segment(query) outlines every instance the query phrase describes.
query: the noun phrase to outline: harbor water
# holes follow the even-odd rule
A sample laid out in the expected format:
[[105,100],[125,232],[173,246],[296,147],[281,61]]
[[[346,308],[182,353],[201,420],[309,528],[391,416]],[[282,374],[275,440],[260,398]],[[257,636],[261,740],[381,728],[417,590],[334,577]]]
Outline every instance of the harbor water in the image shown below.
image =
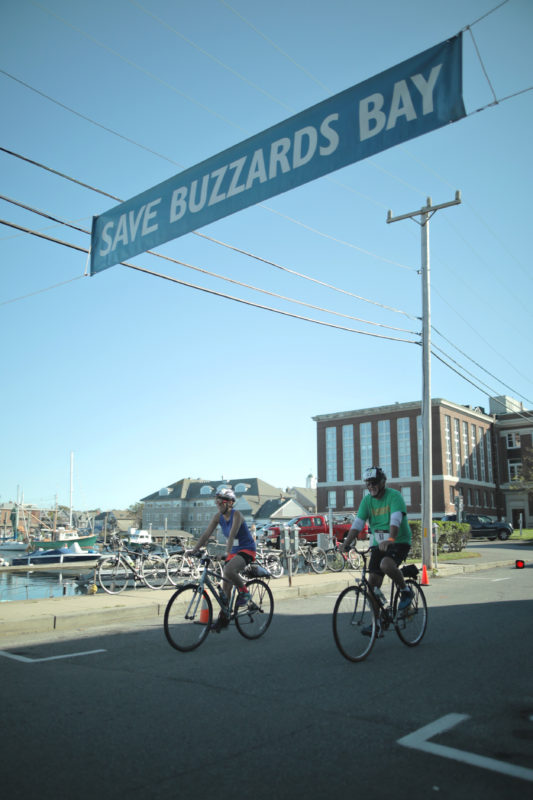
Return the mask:
[[[0,570],[0,603],[28,600],[46,599],[86,594],[88,578],[92,575],[93,569],[89,570],[79,576],[71,570],[66,569],[62,572],[56,571],[47,572],[34,570],[30,568],[26,571],[19,571],[13,572]],[[13,557],[21,556],[21,553],[6,552],[0,549],[0,556],[10,563]]]
[[80,583],[74,576],[61,573],[30,573],[21,572],[13,573],[1,572],[0,577],[0,603],[25,600],[32,600],[86,594],[87,590],[85,583]]

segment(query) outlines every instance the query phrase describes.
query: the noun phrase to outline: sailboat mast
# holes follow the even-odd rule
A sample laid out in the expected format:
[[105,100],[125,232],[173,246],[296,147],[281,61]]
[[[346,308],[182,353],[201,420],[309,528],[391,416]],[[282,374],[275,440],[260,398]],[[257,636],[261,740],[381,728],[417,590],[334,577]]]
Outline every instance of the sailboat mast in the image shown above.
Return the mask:
[[70,487],[69,520],[69,526],[72,530],[73,501],[73,468],[74,454],[71,450],[70,457]]

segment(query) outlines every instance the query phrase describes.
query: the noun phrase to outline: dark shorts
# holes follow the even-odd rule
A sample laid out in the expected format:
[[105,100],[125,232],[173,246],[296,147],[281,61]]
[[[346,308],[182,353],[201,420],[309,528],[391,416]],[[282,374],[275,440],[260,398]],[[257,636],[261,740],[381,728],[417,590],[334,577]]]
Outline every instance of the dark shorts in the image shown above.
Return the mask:
[[369,572],[381,575],[383,576],[384,574],[380,567],[380,563],[384,557],[391,557],[398,566],[405,560],[410,549],[410,545],[402,543],[391,543],[385,552],[380,551],[379,547],[372,547],[369,568]]

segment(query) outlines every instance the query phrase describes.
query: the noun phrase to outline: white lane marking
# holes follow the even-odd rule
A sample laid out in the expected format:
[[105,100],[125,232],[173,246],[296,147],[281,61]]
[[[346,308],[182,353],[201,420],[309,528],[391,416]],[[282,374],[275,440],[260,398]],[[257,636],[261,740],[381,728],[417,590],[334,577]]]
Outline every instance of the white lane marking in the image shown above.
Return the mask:
[[473,766],[498,772],[514,777],[533,782],[533,770],[479,755],[474,753],[432,743],[427,740],[438,734],[450,729],[459,723],[469,718],[469,715],[452,713],[441,718],[398,740],[400,745],[468,764]]
[[34,663],[57,660],[62,659],[82,656],[106,652],[106,649],[94,650],[67,654],[41,658],[30,658],[25,656],[9,653],[5,651],[0,651],[0,656],[1,656],[25,663]]

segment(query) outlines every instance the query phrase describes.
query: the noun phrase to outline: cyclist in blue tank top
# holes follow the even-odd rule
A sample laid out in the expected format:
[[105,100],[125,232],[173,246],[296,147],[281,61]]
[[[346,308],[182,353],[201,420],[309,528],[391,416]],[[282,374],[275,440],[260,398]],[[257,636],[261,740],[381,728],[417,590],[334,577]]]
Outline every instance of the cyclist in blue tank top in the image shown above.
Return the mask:
[[[240,574],[246,565],[254,561],[256,554],[256,547],[255,542],[241,513],[233,508],[236,498],[232,488],[224,487],[219,490],[215,497],[218,510],[214,515],[204,533],[200,537],[192,553],[197,553],[206,543],[219,524],[223,534],[227,541],[227,550],[225,566],[223,573],[222,585],[228,604],[232,585],[236,586],[238,595],[235,608],[249,604],[250,596],[245,583]],[[214,626],[214,630],[218,632],[229,624],[228,615],[221,611],[218,619]]]

